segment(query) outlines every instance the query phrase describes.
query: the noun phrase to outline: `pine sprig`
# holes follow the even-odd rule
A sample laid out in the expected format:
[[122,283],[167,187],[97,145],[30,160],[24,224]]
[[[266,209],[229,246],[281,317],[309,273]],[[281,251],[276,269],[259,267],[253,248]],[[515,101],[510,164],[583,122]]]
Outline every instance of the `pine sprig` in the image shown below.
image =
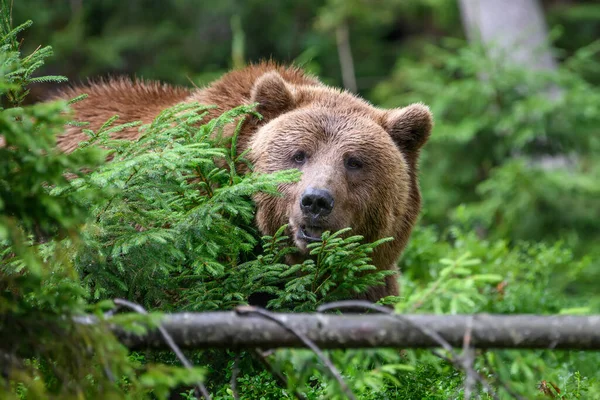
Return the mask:
[[81,238],[78,232],[89,216],[89,209],[81,204],[84,199],[101,199],[105,194],[93,190],[74,192],[66,189],[72,185],[65,177],[65,171],[82,177],[75,181],[85,181],[82,169],[93,170],[104,161],[104,153],[96,148],[83,149],[69,155],[56,150],[56,136],[63,132],[69,110],[64,101],[20,106],[27,93],[25,85],[42,81],[59,81],[57,77],[32,77],[36,70],[51,53],[50,48],[40,48],[24,58],[20,55],[17,34],[29,26],[30,22],[11,30],[10,7],[7,1],[2,1],[0,9],[0,96],[0,135],[3,143],[0,147],[0,290],[0,354],[3,358],[2,390],[3,398],[51,398],[102,397],[118,389],[118,385],[106,378],[106,371],[129,381],[132,393],[141,394],[148,389],[142,388],[136,376],[136,367],[128,360],[126,350],[113,338],[107,325],[81,326],[74,323],[74,316],[89,312],[101,314],[103,308],[88,304],[86,287],[81,283],[72,263],[72,249]]
[[20,106],[27,95],[29,91],[26,87],[27,85],[41,82],[52,83],[66,82],[67,78],[63,76],[52,76],[54,75],[35,77],[32,76],[38,69],[44,65],[44,60],[52,55],[52,50],[50,46],[43,47],[39,47],[27,56],[21,58],[19,42],[17,38],[18,34],[28,28],[32,25],[32,21],[28,21],[11,30],[12,20],[10,13],[10,8],[4,1],[2,5],[2,16],[0,22],[0,60],[3,77],[0,87],[0,104],[4,104],[3,98],[6,98],[9,104],[15,107]]
[[[229,296],[221,280],[229,278],[242,258],[249,256],[257,242],[256,231],[253,225],[254,207],[251,197],[259,191],[279,196],[278,185],[298,179],[299,171],[285,171],[271,175],[250,174],[240,175],[235,169],[243,159],[231,151],[237,137],[226,138],[222,130],[229,124],[237,124],[237,130],[243,118],[254,111],[246,106],[234,109],[211,121],[202,123],[207,107],[196,104],[182,104],[164,111],[150,124],[141,128],[142,132],[139,141],[113,140],[110,134],[122,128],[110,126],[117,120],[111,120],[97,132],[89,132],[90,139],[82,148],[95,144],[101,145],[114,155],[112,162],[94,172],[85,180],[74,181],[70,190],[75,193],[96,190],[115,193],[109,200],[86,203],[96,217],[86,230],[86,248],[78,252],[77,257],[86,262],[80,266],[88,282],[97,293],[128,297],[148,305],[173,301],[172,291],[179,291],[175,299],[188,298],[196,299],[189,307],[202,309],[198,299],[202,297],[205,304],[222,304],[223,299],[237,299],[238,304],[248,293]],[[195,286],[201,281],[205,292],[203,296],[195,292]],[[206,296],[220,299],[210,301]],[[151,290],[159,286],[162,291]]]

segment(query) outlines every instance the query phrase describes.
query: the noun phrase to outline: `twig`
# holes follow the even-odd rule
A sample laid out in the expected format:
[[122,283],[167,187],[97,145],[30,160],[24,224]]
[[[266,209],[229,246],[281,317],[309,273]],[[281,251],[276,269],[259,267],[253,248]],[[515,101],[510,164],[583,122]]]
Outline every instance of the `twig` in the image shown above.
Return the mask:
[[314,352],[321,361],[329,370],[349,399],[356,400],[356,398],[351,390],[343,379],[340,373],[328,357],[322,352],[320,348],[303,333],[291,327],[275,315],[264,309],[251,306],[240,306],[236,308],[236,312],[241,315],[250,315],[254,314],[259,315],[276,323],[284,328],[297,337],[309,348]]
[[399,314],[394,314],[392,310],[386,307],[374,304],[367,301],[359,300],[349,300],[347,301],[339,301],[326,304],[317,308],[317,312],[325,312],[333,309],[356,308],[370,309],[404,321],[415,327],[439,344],[443,348],[454,356],[458,357],[449,343],[436,332],[425,326],[423,326],[405,318]]
[[[281,387],[287,389],[288,387],[288,382],[285,376],[284,376],[278,371],[276,371],[268,361],[265,355],[267,352],[257,348],[250,350],[252,355],[262,363],[263,365],[271,374],[278,382]],[[307,400],[306,396],[298,391],[299,390],[295,389],[293,391],[294,396],[299,400]]]
[[233,396],[235,400],[239,400],[239,395],[237,391],[237,378],[240,371],[239,366],[240,357],[240,353],[238,352],[237,351],[233,366],[232,367],[231,380],[230,384]]
[[463,340],[463,347],[462,360],[465,372],[466,373],[464,387],[464,400],[470,400],[471,396],[472,390],[477,379],[477,377],[473,375],[472,371],[474,372],[473,364],[474,360],[474,355],[473,350],[470,345],[471,341],[472,325],[472,318],[468,318],[466,329]]
[[[182,352],[171,336],[160,323],[157,328],[161,334],[164,340],[184,366],[186,369],[192,369],[193,365]],[[114,299],[114,303],[120,306],[126,307],[140,314],[149,315],[145,308],[135,303],[122,299]],[[202,382],[196,382],[195,392],[196,398],[199,398],[200,392],[206,400],[210,400],[211,397],[208,391]]]
[[[512,390],[505,382],[499,379],[495,380],[509,395],[515,399],[520,400],[524,400],[524,398],[517,393]],[[484,363],[487,367],[490,372],[494,371],[493,367],[492,366],[489,362],[487,358],[488,357],[483,357]]]
[[114,383],[116,382],[114,375],[107,362],[106,361],[102,363],[102,367],[105,375],[109,382]]
[[[96,222],[100,222],[101,217],[109,208],[113,202],[116,198],[116,195],[112,197],[111,198],[97,216],[96,221]],[[125,187],[138,171],[135,167],[134,170],[127,179],[124,184]]]
[[[393,318],[396,318],[409,323],[437,342],[442,347],[452,355],[452,359],[446,359],[456,366],[464,370],[468,377],[474,378],[484,386],[489,392],[493,399],[499,399],[487,381],[476,371],[470,363],[465,363],[463,359],[455,352],[451,345],[436,332],[411,320],[405,318],[399,314],[394,314],[393,310],[389,309],[385,307],[373,304],[367,301],[355,300],[341,301],[326,304],[321,306],[316,310],[319,312],[335,309],[352,308],[363,308],[377,311],[388,315]],[[471,335],[470,331],[472,328],[472,318],[468,318],[471,322],[471,326],[468,330],[469,344]],[[463,339],[463,343],[467,342]],[[465,399],[468,399],[465,394]],[[467,336],[465,331],[465,337]]]

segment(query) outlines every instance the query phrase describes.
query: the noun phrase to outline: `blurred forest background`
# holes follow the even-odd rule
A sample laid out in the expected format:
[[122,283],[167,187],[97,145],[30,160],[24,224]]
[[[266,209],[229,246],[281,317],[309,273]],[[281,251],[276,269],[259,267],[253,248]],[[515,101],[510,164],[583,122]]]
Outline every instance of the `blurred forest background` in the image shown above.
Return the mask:
[[[284,63],[297,63],[329,84],[349,88],[382,107],[398,107],[419,100],[431,106],[437,124],[423,158],[421,180],[424,193],[424,223],[443,229],[459,219],[477,230],[480,236],[513,240],[562,240],[579,255],[600,252],[600,189],[598,149],[600,145],[600,4],[593,0],[495,1],[413,0],[380,0],[234,1],[205,2],[190,0],[141,1],[93,0],[47,1],[14,3],[13,17],[16,24],[32,18],[36,24],[22,35],[25,54],[43,43],[51,45],[55,53],[42,69],[41,73],[67,76],[72,84],[110,75],[129,75],[184,85],[205,85],[230,69],[268,58]],[[47,97],[58,85],[33,84],[31,100]],[[580,284],[600,282],[600,265],[596,263],[598,274],[581,280]]]
[[[203,86],[230,70],[265,58],[301,66],[331,85],[348,88],[381,107],[399,107],[419,100],[430,106],[437,121],[430,141],[423,150],[420,176],[424,199],[423,215],[400,262],[402,297],[395,300],[397,312],[600,314],[600,3],[595,0],[247,0],[196,1],[34,0],[13,2],[13,26],[32,19],[35,24],[18,35],[23,55],[50,44],[55,52],[35,74],[66,75],[71,84],[111,75],[135,76],[189,86]],[[14,160],[17,169],[2,168],[0,235],[9,244],[3,248],[2,270],[13,293],[31,293],[20,281],[23,269],[36,277],[34,295],[6,297],[19,322],[27,314],[35,327],[40,315],[78,314],[100,300],[123,297],[160,311],[228,309],[243,302],[267,278],[241,278],[229,272],[246,251],[257,243],[243,235],[227,238],[234,222],[218,208],[206,209],[224,217],[224,225],[201,232],[214,239],[213,248],[183,246],[198,239],[190,221],[153,203],[155,171],[171,171],[156,161],[128,185],[129,163],[111,163],[75,188],[60,178],[66,164],[76,170],[87,158],[85,151],[69,158],[48,159],[49,166],[36,167],[26,180],[14,174],[43,159],[30,160],[32,140],[16,143],[21,136],[11,133],[17,152],[4,152],[3,161]],[[495,352],[479,353],[476,368],[498,388],[503,381],[527,398],[551,394],[557,398],[600,398],[600,354],[576,352]],[[409,352],[407,357],[385,351],[369,353],[333,353],[333,357],[360,398],[458,398],[463,375],[427,352]],[[111,342],[105,353],[124,362],[125,392],[139,386],[142,393],[186,382],[184,372],[169,380],[160,372],[136,382],[133,363],[175,362],[166,355],[127,353]],[[282,370],[314,384],[304,387],[310,398],[334,398],[332,386],[311,357],[300,352],[282,351],[273,356]],[[87,370],[69,365],[69,357],[58,351],[60,361],[67,360],[65,371],[31,362],[54,394],[84,385],[89,393],[102,393],[102,370],[87,381],[80,376]],[[233,354],[205,352],[194,357],[218,398],[230,398],[229,383]],[[42,224],[58,225],[56,244],[32,250],[55,276],[34,269],[19,233],[10,239],[15,217],[28,237],[37,235],[32,227]],[[265,371],[246,363],[239,377],[242,398],[282,398],[281,391]],[[49,116],[48,138],[60,131],[64,122],[57,107],[34,105],[30,108],[7,108],[7,112]],[[313,298],[291,286],[276,294],[283,299],[295,289],[296,303],[274,302],[271,309],[278,311],[314,309]],[[132,229],[141,217],[117,198],[137,201],[148,213],[142,223],[182,228],[141,232]],[[49,97],[61,84],[38,81],[29,85],[30,95],[22,104],[31,104]],[[144,143],[127,154],[140,162],[150,144]],[[234,206],[251,216],[250,205],[236,197]],[[42,349],[59,348],[51,330]],[[24,321],[23,338],[35,332],[33,343],[44,329],[28,329]],[[2,68],[2,83],[14,83],[15,75]],[[81,234],[81,242],[64,240],[64,231]],[[56,370],[76,384],[59,386]],[[8,132],[20,118],[7,118],[2,127]],[[227,190],[228,181],[217,176],[216,186]],[[64,189],[43,192],[47,182]],[[270,186],[264,182],[252,182],[254,190]],[[557,385],[547,393],[541,381]],[[167,135],[155,126],[154,135]],[[32,83],[28,76],[17,84]],[[30,138],[42,137],[32,129]],[[28,397],[19,385],[20,398]]]
[[[430,45],[441,45],[446,37],[466,38],[458,0],[339,0],[275,1],[258,0],[242,1],[226,0],[215,3],[190,0],[138,1],[125,2],[113,0],[14,1],[13,17],[15,25],[31,18],[36,24],[23,35],[25,52],[43,43],[51,44],[56,55],[52,60],[48,60],[42,72],[66,75],[73,83],[90,77],[118,74],[134,75],[184,85],[207,83],[234,67],[267,58],[283,62],[297,62],[332,85],[343,86],[335,29],[345,24],[348,28],[358,91],[375,102],[374,92],[378,85],[386,83],[400,68],[399,63],[409,61],[435,65],[437,60],[427,53]],[[532,4],[539,4],[549,30],[555,33],[547,39],[554,48],[553,56],[560,62],[600,37],[600,7],[595,0],[543,0]],[[591,69],[585,77],[596,84],[600,79],[600,72]],[[522,19],[522,34],[528,34],[528,22]]]

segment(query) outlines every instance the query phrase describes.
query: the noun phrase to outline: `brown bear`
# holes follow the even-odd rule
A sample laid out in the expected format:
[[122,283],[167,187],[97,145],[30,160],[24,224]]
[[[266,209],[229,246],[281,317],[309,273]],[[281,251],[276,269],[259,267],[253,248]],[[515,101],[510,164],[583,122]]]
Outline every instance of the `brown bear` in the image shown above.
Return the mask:
[[[263,235],[272,235],[282,225],[289,224],[289,234],[302,254],[289,262],[298,262],[305,256],[307,244],[319,240],[323,230],[335,231],[347,227],[370,242],[389,236],[396,238],[378,247],[373,254],[373,263],[379,269],[394,270],[420,211],[421,199],[417,179],[417,165],[420,149],[428,139],[432,126],[432,117],[428,108],[421,104],[390,110],[377,108],[353,94],[327,86],[298,68],[281,66],[271,62],[265,62],[230,72],[204,89],[190,90],[154,83],[134,82],[125,79],[102,82],[67,90],[60,97],[71,98],[86,92],[90,97],[73,105],[78,120],[90,122],[89,128],[96,130],[113,115],[119,115],[119,122],[142,121],[147,124],[163,109],[181,102],[198,102],[217,107],[210,112],[209,119],[242,104],[258,103],[257,110],[264,118],[244,121],[237,149],[240,153],[250,147],[249,157],[258,172],[271,172],[284,169],[296,168],[304,172],[298,183],[282,185],[283,198],[259,194],[255,198],[257,207],[256,224]],[[398,295],[397,276],[388,276],[385,282],[358,296],[373,301],[389,295]],[[70,151],[88,137],[78,127],[70,126],[58,141],[60,148]],[[136,127],[119,133],[115,137],[134,139],[139,135]]]

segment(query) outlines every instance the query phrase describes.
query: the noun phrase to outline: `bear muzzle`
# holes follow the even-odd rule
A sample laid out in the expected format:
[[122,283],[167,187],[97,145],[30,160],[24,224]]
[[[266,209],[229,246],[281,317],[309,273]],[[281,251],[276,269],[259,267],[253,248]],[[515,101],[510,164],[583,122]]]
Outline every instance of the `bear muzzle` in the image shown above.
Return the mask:
[[310,187],[306,189],[301,197],[300,206],[303,214],[312,219],[317,219],[329,215],[333,209],[334,205],[334,198],[328,190]]
[[332,212],[335,202],[333,196],[329,190],[310,187],[305,190],[300,199],[300,209],[302,213],[302,222],[298,227],[296,234],[296,238],[301,241],[307,243],[320,242],[322,233],[327,229],[326,217]]

